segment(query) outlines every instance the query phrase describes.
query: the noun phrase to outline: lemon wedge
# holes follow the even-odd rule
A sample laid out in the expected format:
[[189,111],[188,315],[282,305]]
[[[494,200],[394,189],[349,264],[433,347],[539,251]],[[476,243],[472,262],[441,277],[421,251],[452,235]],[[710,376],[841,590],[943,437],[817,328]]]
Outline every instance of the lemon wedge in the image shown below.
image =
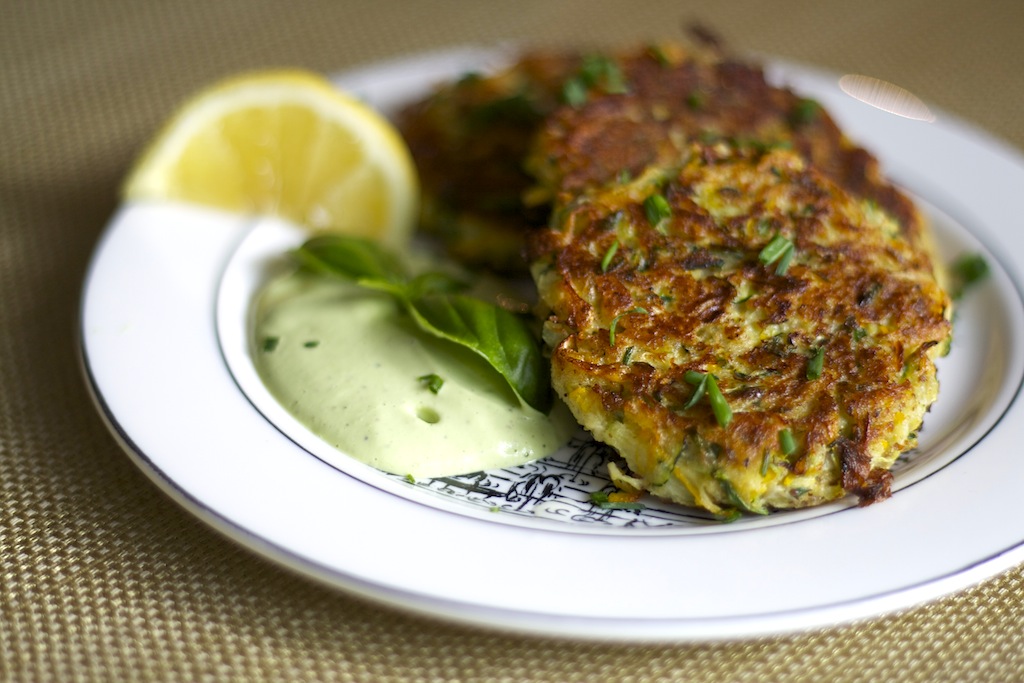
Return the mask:
[[321,76],[299,70],[277,70],[238,76],[216,84],[193,96],[177,111],[136,163],[125,183],[122,195],[129,200],[170,200],[204,204],[236,212],[278,215],[317,231],[333,231],[372,239],[391,246],[401,246],[412,232],[417,211],[418,185],[412,158],[402,138],[382,115],[336,88]]

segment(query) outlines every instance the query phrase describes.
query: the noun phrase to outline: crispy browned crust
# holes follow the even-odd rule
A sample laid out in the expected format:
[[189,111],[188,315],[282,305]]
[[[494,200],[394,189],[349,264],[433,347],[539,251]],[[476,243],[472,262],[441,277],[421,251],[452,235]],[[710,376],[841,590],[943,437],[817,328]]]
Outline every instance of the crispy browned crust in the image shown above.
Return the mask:
[[578,106],[563,106],[547,117],[537,134],[533,152],[527,163],[530,172],[564,203],[567,197],[613,182],[624,172],[635,175],[651,165],[674,166],[682,150],[694,141],[707,142],[721,138],[752,147],[788,146],[844,189],[874,201],[896,219],[913,240],[923,228],[912,203],[882,176],[876,158],[847,139],[824,108],[786,88],[769,85],[760,65],[735,59],[716,50],[692,49],[674,43],[624,53],[610,58],[620,69],[629,92],[609,95],[595,88],[586,102]]
[[470,265],[480,265],[503,271],[525,269],[522,251],[524,230],[546,223],[547,207],[529,207],[522,202],[522,195],[534,182],[523,169],[523,162],[543,118],[558,106],[563,82],[578,65],[578,54],[535,52],[524,55],[510,68],[489,76],[469,74],[455,82],[441,86],[428,97],[405,108],[396,120],[417,164],[424,196],[421,225],[425,230],[441,237],[454,257]]
[[[442,238],[452,255],[465,263],[505,271],[525,271],[523,252],[524,233],[547,222],[550,203],[559,194],[570,195],[614,181],[624,172],[635,173],[652,164],[669,164],[690,141],[724,138],[756,145],[788,144],[844,188],[876,202],[899,220],[909,234],[922,230],[912,204],[881,177],[876,159],[846,139],[826,112],[788,90],[768,85],[760,66],[725,56],[716,48],[694,48],[669,43],[623,51],[605,58],[590,51],[531,52],[492,76],[469,75],[445,85],[400,113],[397,121],[417,164],[423,189],[422,228]],[[626,93],[610,93],[601,78],[590,82],[587,102],[576,107],[564,104],[566,83],[580,79],[588,60],[606,59],[620,72]]]
[[[542,298],[552,309],[545,336],[554,347],[552,361],[554,386],[584,426],[617,449],[651,492],[717,512],[736,509],[758,512],[817,504],[853,492],[867,502],[887,497],[891,462],[915,443],[915,432],[938,391],[933,360],[949,337],[948,298],[936,282],[930,257],[902,228],[902,224],[872,202],[851,195],[792,151],[755,149],[722,141],[710,145],[694,144],[677,156],[675,168],[640,168],[634,181],[575,196],[557,211],[552,227],[533,238],[534,272]],[[684,379],[687,372],[713,373],[734,414],[727,427],[718,424],[706,399],[686,409],[695,388]],[[792,240],[796,254],[784,274],[758,256],[776,234]],[[653,194],[662,194],[672,209],[672,218],[656,227],[649,221],[642,203]],[[808,364],[819,347],[825,356],[821,378],[808,379]],[[780,431],[790,429],[798,448],[791,454],[781,452]]]

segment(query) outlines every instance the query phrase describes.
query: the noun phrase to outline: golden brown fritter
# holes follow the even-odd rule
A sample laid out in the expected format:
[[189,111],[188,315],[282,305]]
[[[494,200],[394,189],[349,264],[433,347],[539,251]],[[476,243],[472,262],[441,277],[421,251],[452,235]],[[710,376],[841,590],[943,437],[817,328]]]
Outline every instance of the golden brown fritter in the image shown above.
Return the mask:
[[669,43],[607,56],[605,70],[618,72],[622,92],[609,94],[598,85],[585,91],[575,104],[558,108],[546,118],[538,131],[527,167],[554,199],[564,202],[574,195],[615,182],[625,175],[635,175],[651,165],[676,166],[681,153],[694,141],[706,143],[724,139],[735,145],[757,149],[788,147],[848,191],[872,200],[895,217],[909,234],[915,235],[923,229],[912,203],[882,177],[876,158],[847,139],[821,105],[786,88],[769,85],[759,65],[736,59],[715,49],[693,49]]
[[915,443],[915,432],[938,391],[934,361],[949,339],[949,300],[936,281],[930,257],[901,221],[874,201],[852,195],[794,151],[722,141],[690,144],[678,151],[673,165],[630,166],[631,179],[579,194],[562,193],[551,227],[532,236],[533,273],[543,299],[552,309],[544,335],[552,347],[553,385],[584,427],[619,451],[642,486],[657,495],[719,513],[741,510],[759,513],[818,504],[852,492],[868,503],[888,496],[892,461]]
[[950,302],[935,277],[926,227],[912,203],[882,176],[876,158],[847,139],[818,103],[767,83],[760,66],[734,59],[713,45],[695,48],[666,44],[603,55],[584,52],[528,56],[495,76],[464,78],[403,112],[400,123],[416,158],[425,191],[424,223],[463,261],[508,271],[524,268],[523,245],[549,316],[544,334],[552,350],[553,383],[584,427],[620,452],[639,486],[657,495],[722,514],[811,506],[852,492],[868,503],[888,496],[893,460],[916,443],[915,433],[938,390],[934,359],[948,347]]
[[550,202],[560,194],[572,195],[613,181],[653,164],[671,164],[692,140],[726,139],[752,146],[787,144],[847,190],[871,199],[898,218],[906,231],[920,231],[913,206],[881,177],[874,157],[845,139],[830,117],[814,102],[766,82],[760,66],[731,58],[717,49],[669,43],[626,50],[607,55],[585,50],[527,53],[506,69],[492,75],[471,74],[437,89],[432,95],[400,112],[398,123],[416,161],[423,188],[422,228],[442,238],[452,255],[465,263],[508,272],[526,270],[522,253],[524,234],[548,221]]
[[522,254],[523,234],[529,227],[543,225],[547,218],[546,207],[527,207],[521,197],[533,181],[521,167],[542,119],[560,104],[559,98],[564,80],[578,67],[579,55],[536,52],[524,55],[512,67],[492,75],[469,74],[439,88],[427,98],[411,105],[399,114],[398,124],[416,162],[423,190],[421,226],[426,231],[442,237],[452,256],[467,264],[485,266],[502,271],[526,270]]

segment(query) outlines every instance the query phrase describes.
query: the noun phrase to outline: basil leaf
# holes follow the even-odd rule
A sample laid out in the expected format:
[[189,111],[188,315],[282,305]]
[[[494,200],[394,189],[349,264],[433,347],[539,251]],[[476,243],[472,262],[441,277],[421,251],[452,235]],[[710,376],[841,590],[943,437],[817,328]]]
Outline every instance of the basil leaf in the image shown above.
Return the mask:
[[407,293],[412,298],[434,294],[443,294],[461,292],[469,287],[466,283],[454,277],[442,272],[428,272],[417,276],[408,282]]
[[518,396],[529,405],[542,412],[550,410],[553,401],[547,381],[548,370],[539,346],[524,321],[502,308],[464,295],[454,294],[442,296],[437,295],[414,298],[407,301],[408,309],[419,326],[425,331],[463,346],[485,358],[509,383]]
[[359,284],[376,289],[380,289],[397,294],[402,290],[408,277],[400,262],[377,244],[365,239],[332,235],[324,235],[309,239],[293,253],[302,264],[313,270],[353,280]]
[[313,237],[293,253],[303,265],[315,271],[352,280],[361,286],[391,294],[400,302],[420,329],[434,336],[462,345],[486,359],[507,381],[519,398],[538,411],[549,412],[553,401],[547,364],[536,340],[524,320],[498,306],[456,292],[466,288],[466,284],[444,273],[432,272],[410,278],[398,260],[375,243],[357,238],[335,235]]

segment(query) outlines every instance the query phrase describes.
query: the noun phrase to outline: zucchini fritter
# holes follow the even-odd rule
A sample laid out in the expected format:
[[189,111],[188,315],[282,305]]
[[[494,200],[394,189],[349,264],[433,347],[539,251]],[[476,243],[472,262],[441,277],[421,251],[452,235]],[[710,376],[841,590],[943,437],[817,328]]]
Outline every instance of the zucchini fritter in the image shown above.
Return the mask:
[[881,177],[876,159],[847,140],[827,113],[813,101],[767,83],[760,66],[737,60],[713,47],[663,43],[605,55],[591,51],[531,52],[494,75],[469,74],[402,110],[397,121],[416,161],[423,189],[421,226],[441,238],[452,256],[467,264],[508,272],[526,272],[523,248],[525,234],[547,222],[551,202],[611,182],[654,164],[673,164],[690,142],[723,139],[755,147],[787,145],[846,189],[876,202],[895,217],[909,234],[922,230],[912,204]]
[[427,98],[411,105],[399,113],[398,124],[417,164],[423,190],[421,228],[441,238],[451,255],[467,265],[484,266],[500,271],[526,271],[522,252],[524,231],[546,223],[547,208],[525,206],[521,196],[534,182],[521,167],[543,118],[560,105],[561,84],[579,65],[579,55],[536,52],[522,56],[512,67],[493,75],[468,74],[453,83],[443,85]]
[[916,443],[916,432],[938,389],[934,359],[948,347],[951,305],[932,262],[926,225],[911,201],[883,177],[875,157],[846,138],[821,105],[766,81],[761,67],[729,57],[714,45],[692,48],[673,43],[604,55],[585,53],[531,54],[494,76],[464,78],[403,111],[399,121],[418,165],[425,194],[423,226],[445,241],[453,257],[511,273],[529,266],[546,309],[545,340],[552,348],[552,383],[583,426],[620,452],[640,486],[656,495],[723,515],[812,506],[853,492],[866,504],[889,496],[893,461]]
[[543,300],[552,308],[544,336],[552,348],[553,385],[583,426],[619,452],[646,489],[657,495],[722,514],[737,510],[759,513],[815,505],[852,492],[868,503],[888,496],[893,461],[916,443],[915,433],[938,390],[934,360],[947,347],[950,301],[936,280],[930,256],[900,220],[873,200],[854,196],[792,150],[756,147],[723,140],[684,148],[672,166],[633,167],[633,179],[574,195],[563,194],[550,229],[532,235],[533,273]]

